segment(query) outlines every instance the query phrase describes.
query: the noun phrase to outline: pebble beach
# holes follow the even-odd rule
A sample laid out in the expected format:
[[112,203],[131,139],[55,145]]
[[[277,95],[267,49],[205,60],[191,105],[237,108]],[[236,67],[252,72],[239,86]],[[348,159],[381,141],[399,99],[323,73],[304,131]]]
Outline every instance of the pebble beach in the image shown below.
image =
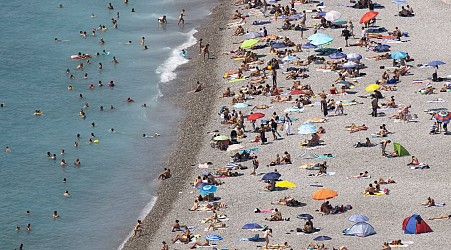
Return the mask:
[[[292,90],[293,79],[286,79],[288,67],[304,68],[308,77],[296,79],[303,85],[309,85],[314,94],[310,99],[313,105],[304,105],[302,109],[288,112],[292,122],[290,135],[279,125],[280,139],[274,141],[270,131],[265,133],[269,143],[251,142],[260,133],[254,133],[250,121],[245,119],[245,138],[237,139],[243,149],[253,149],[252,155],[257,156],[260,164],[256,174],[252,176],[252,159],[238,163],[247,169],[232,170],[239,176],[215,178],[221,182],[214,194],[218,202],[226,204],[216,212],[224,217],[225,228],[206,231],[210,223],[201,222],[212,215],[212,211],[189,211],[200,191],[192,185],[196,178],[206,172],[214,173],[229,163],[236,152],[211,148],[210,143],[215,134],[229,136],[234,127],[230,124],[222,124],[221,107],[242,112],[245,117],[257,111],[264,114],[264,120],[270,120],[274,112],[281,117],[295,105],[294,99],[301,97],[293,94],[293,101],[271,102],[275,95],[252,95],[243,102],[247,107],[235,108],[231,97],[219,98],[228,87],[236,94],[252,84],[251,71],[243,71],[243,80],[235,81],[225,76],[226,72],[237,71],[243,60],[233,60],[234,53],[246,39],[244,35],[234,35],[237,25],[242,25],[245,32],[258,32],[263,27],[280,41],[287,37],[296,44],[306,44],[320,20],[311,18],[319,3],[293,4],[297,12],[307,11],[306,30],[301,38],[301,31],[281,29],[284,22],[270,14],[270,8],[264,13],[258,9],[246,9],[244,4],[221,0],[195,36],[211,46],[208,60],[199,55],[199,44],[188,49],[192,61],[179,67],[180,88],[170,97],[175,105],[183,105],[185,116],[178,125],[177,140],[165,164],[172,172],[171,178],[162,180],[156,194],[158,198],[154,207],[143,221],[141,233],[127,242],[123,249],[160,249],[164,240],[171,249],[189,249],[196,240],[186,244],[172,241],[180,232],[171,232],[175,220],[192,228],[191,234],[196,236],[198,242],[205,242],[205,235],[219,234],[223,240],[214,241],[209,248],[226,249],[307,249],[308,243],[325,244],[328,249],[383,249],[383,243],[398,240],[405,242],[402,246],[408,249],[440,249],[449,244],[449,220],[428,220],[428,218],[449,214],[449,186],[451,174],[446,168],[450,159],[449,148],[451,136],[443,133],[430,135],[429,131],[435,120],[427,110],[435,108],[450,108],[450,92],[440,92],[451,72],[448,34],[445,27],[451,20],[449,13],[451,7],[447,1],[422,1],[408,2],[416,12],[413,17],[400,17],[397,12],[401,7],[387,0],[378,1],[385,8],[377,8],[376,27],[384,27],[391,32],[397,27],[409,35],[401,37],[401,41],[370,38],[374,42],[390,45],[390,54],[397,51],[407,52],[414,60],[405,63],[410,67],[407,74],[401,76],[394,91],[380,91],[385,98],[378,100],[381,105],[393,96],[400,108],[378,110],[386,115],[371,117],[371,98],[361,98],[372,93],[365,90],[368,85],[376,83],[385,70],[393,74],[393,60],[376,60],[371,57],[383,54],[372,51],[368,46],[346,46],[342,33],[343,28],[319,28],[317,32],[329,35],[334,40],[323,48],[340,48],[344,54],[356,53],[362,55],[360,75],[353,80],[353,87],[341,95],[328,95],[327,99],[345,102],[343,115],[336,115],[333,109],[326,118],[316,102],[320,101],[319,93],[324,90],[327,94],[338,75],[335,71],[319,70],[324,64],[310,63],[304,66],[296,66],[295,62],[316,54],[313,48],[291,53],[298,59],[282,62],[283,56],[271,54],[269,46],[259,49],[245,49],[258,54],[262,64],[250,63],[264,70],[272,58],[279,60],[280,67],[277,71],[277,87],[282,90],[280,96],[285,99]],[[370,10],[342,6],[350,2],[333,0],[325,3],[324,12],[339,11],[343,20],[354,22],[355,38],[351,37],[348,43],[355,44],[360,36],[360,17]],[[298,127],[315,117],[327,120],[313,124],[324,129],[320,145],[312,148],[300,146],[310,135],[298,135]],[[312,199],[312,194],[322,188],[333,189],[338,195],[328,200],[333,206],[350,205],[352,209],[336,214],[324,214],[319,211],[323,201]],[[343,230],[355,224],[347,219],[356,214],[367,216],[376,233],[365,237],[343,235]],[[409,156],[389,158],[381,155],[381,146],[354,148],[356,142],[364,142],[367,137],[376,144],[384,140],[391,140],[386,151],[393,152],[393,142],[399,143],[410,152]],[[422,234],[405,234],[402,228],[404,219],[418,213],[433,231]],[[295,188],[266,191],[262,176],[271,172],[279,172],[281,180],[295,183]],[[380,196],[363,196],[366,187],[380,178],[393,179],[396,183],[380,186],[390,191]],[[253,231],[242,229],[243,225],[252,222],[273,230],[269,248],[265,248],[264,231]],[[310,214],[317,232],[310,234],[298,232],[297,228],[304,228],[305,220],[296,218],[300,214]],[[430,80],[435,68],[422,66],[434,60],[446,62],[437,71],[443,81],[437,82]],[[279,209],[286,221],[269,221],[270,213],[254,213],[255,208],[262,210]],[[315,176],[318,170],[306,170],[304,165],[325,162],[328,166],[326,175]],[[413,119],[406,121],[389,118],[408,105]],[[271,165],[278,153],[281,157],[286,150],[291,155],[292,164]],[[302,203],[296,207],[271,204],[288,196]],[[413,169],[408,165],[412,155],[428,165],[430,169]],[[387,138],[373,138],[383,123],[391,133]],[[299,156],[307,152],[317,155],[334,155],[327,159],[304,159]],[[445,206],[427,207],[421,205],[429,196]],[[345,126],[366,124],[367,130],[350,133]],[[433,95],[420,94],[418,89],[426,89],[429,84],[435,89]],[[271,70],[266,70],[267,79],[263,79],[262,85],[272,85]],[[236,10],[246,17],[242,23],[233,18]],[[243,241],[238,239],[251,237],[259,233],[259,241]],[[348,178],[366,171],[371,178]],[[314,240],[317,236],[327,236],[332,239],[320,242]],[[203,90],[193,93],[197,81],[201,82]],[[253,21],[271,21],[263,25],[253,25]],[[290,5],[287,0],[282,0],[274,4]],[[294,46],[279,49],[294,50]],[[300,20],[293,20],[292,24],[297,25]],[[261,121],[257,120],[255,125],[260,126]],[[267,41],[261,38],[261,45]],[[325,60],[332,60],[325,54]],[[256,108],[267,105],[266,109]],[[286,242],[289,247],[281,247]]]

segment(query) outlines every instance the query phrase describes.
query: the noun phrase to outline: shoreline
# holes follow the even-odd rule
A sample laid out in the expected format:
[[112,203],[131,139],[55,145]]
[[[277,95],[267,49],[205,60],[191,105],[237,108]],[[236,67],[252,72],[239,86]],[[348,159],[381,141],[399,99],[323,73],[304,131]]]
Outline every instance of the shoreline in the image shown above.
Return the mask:
[[[185,107],[181,108],[185,115],[177,125],[176,134],[180,139],[174,143],[168,154],[165,166],[171,169],[172,177],[161,182],[154,194],[157,199],[151,210],[142,221],[143,232],[140,237],[134,238],[128,238],[122,249],[148,249],[151,238],[152,239],[180,194],[185,188],[189,181],[187,176],[192,177],[194,170],[191,165],[195,164],[199,149],[203,146],[202,141],[198,139],[205,137],[205,127],[207,122],[199,119],[199,117],[210,117],[212,110],[210,106],[205,104],[214,102],[218,91],[219,75],[210,73],[215,68],[216,60],[211,58],[208,62],[208,66],[198,55],[198,42],[196,44],[188,48],[189,54],[193,55],[189,62],[178,67],[176,71],[178,77],[167,84],[160,84],[160,88],[163,94],[162,102],[170,102],[177,106],[184,103]],[[216,35],[219,27],[223,26],[226,18],[220,14],[224,12],[223,8],[229,8],[226,3],[226,0],[219,0],[214,8],[197,30],[194,36],[198,40],[202,38],[204,42],[210,43],[211,52],[211,56],[219,55],[222,51],[221,38]],[[199,93],[188,93],[195,87],[197,80],[203,84],[203,90]],[[174,84],[178,84],[177,88]],[[165,94],[171,92],[173,94]]]

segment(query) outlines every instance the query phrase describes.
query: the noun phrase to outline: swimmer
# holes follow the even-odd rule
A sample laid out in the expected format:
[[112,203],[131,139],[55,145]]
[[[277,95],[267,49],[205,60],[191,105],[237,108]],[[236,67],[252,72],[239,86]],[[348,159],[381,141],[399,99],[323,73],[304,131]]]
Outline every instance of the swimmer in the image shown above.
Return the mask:
[[147,50],[148,48],[148,46],[146,44],[144,47],[144,50]]
[[112,128],[108,131],[111,132],[115,132],[114,128]]
[[112,4],[110,3],[109,3],[107,8],[110,10],[113,10],[114,8]]
[[67,164],[65,160],[63,158],[60,163],[61,166],[66,166]]
[[28,209],[26,212],[26,215],[30,215],[31,213]]
[[112,104],[111,106],[110,104],[110,110],[111,110],[115,109]]
[[141,45],[144,46],[145,46],[145,37],[142,37],[141,41]]
[[68,88],[69,91],[73,90],[73,86],[71,85],[69,85]]
[[120,15],[120,13],[118,11],[116,14],[116,19],[119,19]]
[[57,42],[61,42],[63,41],[57,38],[55,38],[54,41]]
[[124,4],[128,4],[128,0],[124,0]]
[[83,97],[83,96],[80,92],[79,97],[81,100]]
[[181,56],[186,57],[187,55],[187,51],[183,49],[180,54]]
[[78,142],[77,141],[74,143],[74,147],[77,148],[78,146]]
[[145,103],[141,106],[143,107],[147,107],[147,104]]
[[70,197],[70,194],[68,190],[66,190],[63,195],[66,197]]
[[103,106],[100,106],[100,111],[104,111],[104,110]]
[[92,139],[89,139],[88,142],[88,144],[92,144],[93,143]]
[[131,12],[135,12],[135,9],[133,8],[132,7]]
[[74,163],[75,166],[80,166],[81,164],[80,160],[79,159],[78,157]]
[[59,8],[63,8],[63,6],[60,2],[59,7]]
[[62,182],[64,183],[67,183],[67,179],[65,178],[64,177]]
[[0,107],[2,108],[6,106],[5,105],[4,103],[0,103]]
[[115,85],[114,81],[110,81],[108,84],[108,87],[114,87]]
[[57,211],[54,211],[53,216],[54,219],[56,219],[60,217]]
[[99,62],[98,66],[99,64],[98,69],[101,70],[103,69],[103,66],[101,62]]
[[125,42],[126,45],[131,45],[132,43],[133,42],[129,40],[126,44]]
[[16,227],[16,231],[20,231],[21,228],[20,225],[17,225]]
[[105,40],[102,38],[101,37],[99,43],[103,45],[104,43],[105,45]]
[[128,103],[134,102],[134,100],[132,98],[128,97],[127,100]]
[[167,23],[167,19],[165,15],[163,16],[158,18],[158,22],[161,24],[163,24]]
[[[84,108],[89,108],[90,106],[88,105],[90,104],[86,102],[84,106]],[[81,111],[83,111],[82,109]],[[84,115],[84,112],[83,113]]]
[[7,153],[11,153],[12,152],[9,146],[6,146],[5,149],[6,154]]
[[60,153],[62,155],[64,155],[65,154],[65,150],[63,148]]
[[94,13],[92,13],[91,16],[91,18],[95,18],[96,17]]
[[93,121],[91,124],[92,127],[95,127],[95,123]]
[[91,138],[94,138],[95,136],[93,132],[91,134]]
[[112,63],[116,63],[115,64],[119,63],[115,56],[113,56],[113,57]]
[[88,74],[86,72],[83,77],[84,80],[87,80],[88,78]]
[[98,83],[98,87],[102,87],[103,86],[102,81],[99,81]]
[[70,69],[67,69],[66,72],[66,74],[70,74]]
[[27,224],[26,229],[28,232],[31,231],[31,225],[29,224]]
[[55,160],[56,160],[56,154],[52,154],[54,155],[50,156],[50,159]]
[[70,80],[75,80],[75,76],[74,75],[70,75]]

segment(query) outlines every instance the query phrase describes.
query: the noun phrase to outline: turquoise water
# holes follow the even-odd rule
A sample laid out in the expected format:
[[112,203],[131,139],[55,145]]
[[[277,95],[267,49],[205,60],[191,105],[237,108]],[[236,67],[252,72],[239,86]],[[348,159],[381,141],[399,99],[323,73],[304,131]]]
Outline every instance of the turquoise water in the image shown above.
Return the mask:
[[[117,249],[128,236],[137,218],[141,218],[148,212],[155,198],[151,195],[158,183],[155,178],[162,168],[165,155],[175,139],[175,126],[183,114],[162,99],[159,89],[160,84],[177,84],[175,67],[187,61],[178,55],[181,49],[196,42],[192,36],[201,21],[209,12],[211,5],[202,0],[191,1],[189,6],[183,1],[131,1],[127,6],[121,1],[112,2],[115,9],[110,11],[106,8],[108,1],[81,2],[71,1],[61,1],[63,8],[53,1],[26,1],[0,1],[1,14],[0,18],[0,54],[2,59],[0,69],[0,102],[6,105],[0,109],[0,179],[0,249],[13,249],[23,243],[25,249]],[[93,54],[103,50],[110,51],[109,55],[93,56],[89,65],[85,61],[71,60],[70,56],[79,52]],[[97,31],[97,37],[79,37],[79,31],[86,31],[90,35],[93,27],[104,25],[110,29],[105,32]],[[187,10],[186,24],[183,28],[175,25],[181,7]],[[159,26],[155,19],[166,14],[170,23],[165,27]],[[120,12],[117,30],[113,29],[110,19],[116,17],[116,11]],[[84,108],[87,118],[82,120],[77,114],[87,102],[90,108]],[[142,133],[160,133],[161,137],[142,139]],[[91,133],[95,134],[98,144],[87,144]],[[144,50],[139,41],[144,35],[149,49]],[[47,151],[58,155],[54,161],[46,157]],[[82,136],[77,148],[73,147],[78,132]],[[71,81],[65,71],[69,68],[76,79]],[[75,69],[81,61],[85,66],[83,72]],[[54,220],[51,215],[56,209],[61,218]],[[33,116],[35,109],[40,109],[45,115]],[[117,84],[113,89],[105,85],[112,80]],[[78,157],[81,162],[81,167],[75,167],[73,163]],[[68,163],[66,167],[61,167],[59,163],[64,158]],[[66,199],[63,195],[65,190],[69,190],[71,197]],[[8,145],[13,152],[7,154],[3,149]],[[27,223],[31,223],[31,233],[25,230]],[[111,63],[113,55],[118,59],[118,64]],[[135,103],[126,103],[128,97],[134,98]],[[103,46],[98,42],[101,37],[107,42]],[[99,79],[104,83],[102,88],[96,86]],[[98,70],[98,62],[103,63],[103,70]],[[21,230],[17,233],[15,225],[21,225]],[[94,89],[87,88],[90,83],[96,85]],[[74,86],[72,92],[67,89],[68,85]],[[81,79],[86,72],[89,79]],[[140,107],[144,102],[149,107]],[[55,43],[54,38],[63,40]],[[63,148],[66,154],[59,154]],[[67,184],[61,181],[67,177]],[[104,111],[100,111],[100,106],[104,106]]]

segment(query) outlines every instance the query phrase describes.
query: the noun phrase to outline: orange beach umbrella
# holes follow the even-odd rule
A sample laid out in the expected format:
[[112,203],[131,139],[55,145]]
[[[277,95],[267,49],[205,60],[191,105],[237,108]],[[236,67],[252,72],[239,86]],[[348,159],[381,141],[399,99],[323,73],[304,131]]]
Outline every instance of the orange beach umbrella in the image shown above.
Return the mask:
[[312,194],[312,198],[315,200],[323,200],[330,199],[334,197],[338,196],[338,194],[336,191],[329,189],[319,189]]
[[361,17],[360,22],[360,24],[366,23],[370,21],[371,19],[375,18],[378,14],[378,12],[371,11],[366,13]]

